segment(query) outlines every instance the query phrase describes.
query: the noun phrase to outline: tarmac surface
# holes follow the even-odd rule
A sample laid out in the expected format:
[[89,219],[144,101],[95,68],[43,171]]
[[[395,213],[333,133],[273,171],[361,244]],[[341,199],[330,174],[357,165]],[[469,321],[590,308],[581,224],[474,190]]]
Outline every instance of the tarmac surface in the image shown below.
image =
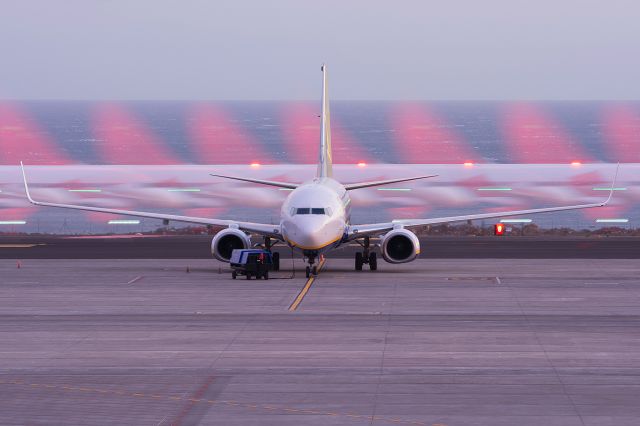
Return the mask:
[[130,425],[444,425],[448,426],[511,425],[640,425],[640,265],[637,260],[600,259],[488,260],[425,259],[402,265],[380,264],[380,271],[353,272],[351,259],[329,259],[295,311],[289,308],[306,283],[299,260],[295,277],[283,270],[267,281],[232,280],[224,264],[209,259],[119,260],[24,260],[0,260],[0,421],[3,425],[48,424],[81,425],[125,424]]
[[[0,259],[194,259],[211,259],[211,235],[176,236],[87,236],[5,236],[0,236]],[[540,258],[544,259],[575,258],[640,259],[640,237],[522,237],[516,236],[494,237],[449,237],[431,236],[421,238],[421,258]],[[333,258],[352,258],[359,247],[355,242],[329,254]],[[275,250],[281,252],[282,256],[290,258],[291,254],[287,247],[276,246]]]

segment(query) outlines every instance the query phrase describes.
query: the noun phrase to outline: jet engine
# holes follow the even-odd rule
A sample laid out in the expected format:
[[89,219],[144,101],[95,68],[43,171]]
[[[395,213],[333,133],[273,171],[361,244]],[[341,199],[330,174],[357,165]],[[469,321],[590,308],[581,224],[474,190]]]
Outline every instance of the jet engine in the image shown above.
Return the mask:
[[381,249],[384,260],[390,263],[398,264],[399,263],[406,263],[414,260],[420,252],[420,245],[419,240],[413,232],[405,229],[395,229],[382,236]]
[[213,256],[220,261],[228,262],[234,249],[248,249],[251,246],[250,237],[239,229],[228,228],[223,230],[222,230],[215,235],[212,241],[211,248]]

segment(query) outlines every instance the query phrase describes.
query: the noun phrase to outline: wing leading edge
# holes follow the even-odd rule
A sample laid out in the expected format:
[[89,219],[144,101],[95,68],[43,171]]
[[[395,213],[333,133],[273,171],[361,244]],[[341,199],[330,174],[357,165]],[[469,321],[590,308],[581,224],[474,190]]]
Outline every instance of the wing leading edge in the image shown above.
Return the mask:
[[280,229],[280,225],[265,224],[206,218],[138,211],[115,209],[87,206],[45,202],[37,201],[33,199],[30,193],[25,171],[23,163],[21,161],[21,168],[25,191],[28,201],[35,205],[97,212],[121,215],[125,215],[169,221],[175,221],[207,225],[218,227],[234,227],[250,233],[254,233],[282,240]]
[[504,217],[553,212],[593,208],[606,206],[612,198],[613,192],[619,169],[619,163],[618,163],[615,174],[608,197],[605,201],[597,203],[584,204],[543,208],[487,213],[422,219],[412,219],[394,220],[390,222],[373,224],[351,225],[348,232],[348,239],[352,240],[357,238],[388,231],[398,227],[403,228],[407,228],[448,223]]

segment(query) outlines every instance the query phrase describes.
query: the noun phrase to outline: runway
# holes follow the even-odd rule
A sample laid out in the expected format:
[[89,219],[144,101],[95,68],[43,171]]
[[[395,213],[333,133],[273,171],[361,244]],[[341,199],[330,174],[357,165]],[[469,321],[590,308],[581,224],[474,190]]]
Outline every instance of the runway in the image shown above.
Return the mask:
[[353,272],[351,259],[329,259],[295,312],[288,309],[305,284],[300,261],[294,278],[285,270],[269,281],[232,280],[222,264],[209,259],[50,260],[25,259],[18,270],[15,260],[1,260],[0,311],[0,407],[3,425],[40,424],[97,425],[107,424],[174,425],[395,425],[637,425],[640,420],[640,289],[638,260],[602,259],[506,259],[497,263],[483,259],[426,259],[403,265],[380,264],[381,270]]
[[[208,235],[184,236],[108,236],[104,237],[90,236],[71,237],[53,236],[0,236],[0,259],[211,259],[210,247],[212,236]],[[521,237],[517,236],[497,237],[421,237],[421,258],[434,259],[459,258],[463,259],[482,258],[554,259],[563,258],[640,259],[640,237]],[[352,258],[358,246],[354,243],[330,254],[331,258]],[[290,257],[289,248],[276,246],[276,250],[284,256]]]

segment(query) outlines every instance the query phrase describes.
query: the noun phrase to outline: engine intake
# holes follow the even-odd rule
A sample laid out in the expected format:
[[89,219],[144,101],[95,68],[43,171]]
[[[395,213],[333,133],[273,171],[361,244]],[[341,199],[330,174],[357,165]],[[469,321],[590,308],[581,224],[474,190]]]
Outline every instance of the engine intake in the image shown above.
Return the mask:
[[405,229],[396,229],[389,232],[382,237],[381,245],[381,249],[384,260],[390,263],[398,264],[399,263],[406,263],[414,260],[420,252],[420,245],[419,240],[413,232]]
[[211,248],[213,256],[220,261],[228,262],[234,249],[248,249],[251,245],[249,236],[240,230],[238,229],[227,228],[217,233],[213,238]]

